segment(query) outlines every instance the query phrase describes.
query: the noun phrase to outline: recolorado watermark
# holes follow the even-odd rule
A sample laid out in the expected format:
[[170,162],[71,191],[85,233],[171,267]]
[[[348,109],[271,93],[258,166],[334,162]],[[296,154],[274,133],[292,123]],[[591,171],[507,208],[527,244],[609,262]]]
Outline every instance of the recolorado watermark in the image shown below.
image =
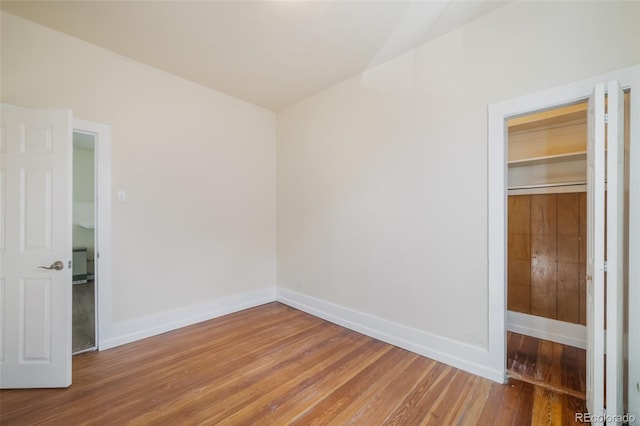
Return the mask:
[[589,413],[575,413],[575,422],[588,423],[613,423],[632,424],[636,422],[636,416],[632,414],[616,415],[607,414],[597,415],[593,415]]

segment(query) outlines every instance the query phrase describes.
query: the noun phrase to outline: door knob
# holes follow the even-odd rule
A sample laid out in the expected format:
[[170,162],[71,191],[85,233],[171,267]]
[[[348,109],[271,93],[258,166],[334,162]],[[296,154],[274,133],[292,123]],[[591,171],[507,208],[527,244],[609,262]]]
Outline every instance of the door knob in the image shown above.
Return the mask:
[[40,268],[50,270],[62,270],[64,267],[64,265],[62,261],[55,261],[54,263],[47,267],[45,266],[41,266],[37,267]]

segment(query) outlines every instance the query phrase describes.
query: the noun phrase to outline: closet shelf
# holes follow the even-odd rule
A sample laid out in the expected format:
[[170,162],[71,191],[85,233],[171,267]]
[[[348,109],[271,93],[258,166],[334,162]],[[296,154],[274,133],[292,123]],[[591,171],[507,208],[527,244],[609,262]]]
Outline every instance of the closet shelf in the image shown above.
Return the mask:
[[552,155],[537,157],[522,159],[512,160],[508,161],[508,167],[521,167],[555,163],[571,161],[586,160],[587,154],[585,150],[580,152],[574,152]]
[[547,188],[570,187],[584,186],[588,183],[583,180],[579,181],[556,182],[550,183],[537,183],[525,185],[512,186],[508,187],[508,191],[521,190],[538,189]]

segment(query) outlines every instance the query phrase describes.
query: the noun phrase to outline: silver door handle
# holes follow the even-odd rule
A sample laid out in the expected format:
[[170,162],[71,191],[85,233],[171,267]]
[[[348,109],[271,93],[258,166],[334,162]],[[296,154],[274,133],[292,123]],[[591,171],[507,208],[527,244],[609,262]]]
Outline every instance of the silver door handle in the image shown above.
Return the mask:
[[37,267],[40,268],[50,270],[60,270],[64,269],[64,265],[62,261],[55,261],[54,263],[47,267],[45,266],[41,266]]

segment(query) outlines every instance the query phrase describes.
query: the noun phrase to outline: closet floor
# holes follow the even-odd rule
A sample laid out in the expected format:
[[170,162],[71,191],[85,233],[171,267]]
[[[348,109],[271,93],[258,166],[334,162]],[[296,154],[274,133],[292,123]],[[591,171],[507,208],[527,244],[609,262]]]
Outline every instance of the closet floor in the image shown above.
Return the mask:
[[507,368],[509,377],[545,388],[559,393],[568,395],[584,400],[586,388],[586,351],[578,348],[515,333],[507,332]]

